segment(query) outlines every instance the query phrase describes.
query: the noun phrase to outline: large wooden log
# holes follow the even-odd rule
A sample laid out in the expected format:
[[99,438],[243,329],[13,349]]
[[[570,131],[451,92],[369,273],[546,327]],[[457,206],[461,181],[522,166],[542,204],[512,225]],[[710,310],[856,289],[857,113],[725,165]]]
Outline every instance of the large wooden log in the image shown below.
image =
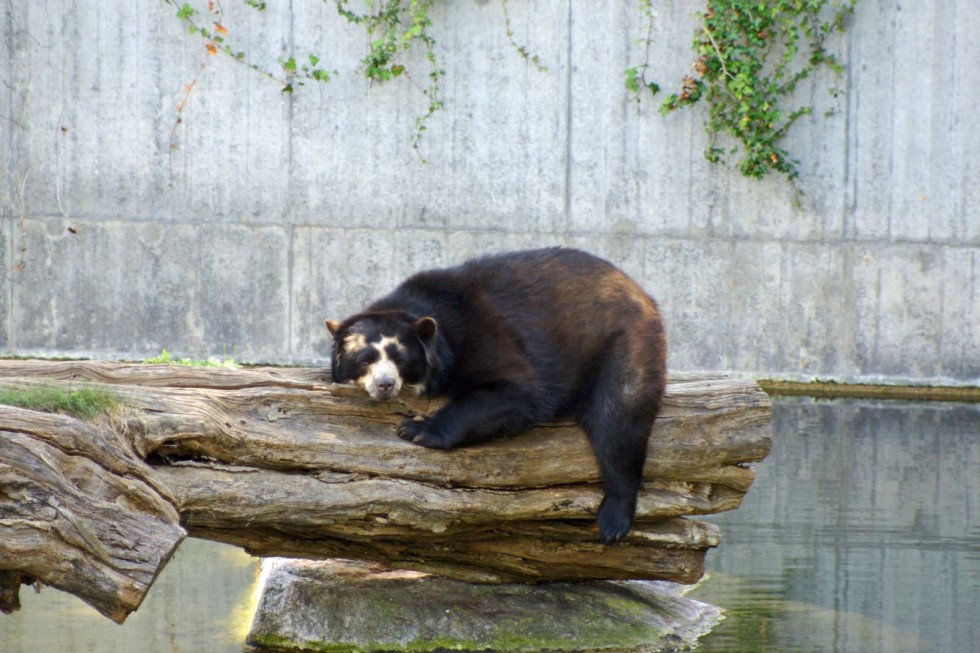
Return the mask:
[[[332,474],[302,475],[244,468],[214,468],[191,465],[158,469],[159,476],[178,496],[185,525],[194,536],[235,544],[256,555],[309,558],[349,558],[379,561],[390,566],[428,572],[476,582],[535,582],[563,580],[654,578],[689,583],[701,578],[705,550],[719,544],[720,533],[714,524],[676,518],[639,523],[624,543],[609,548],[600,544],[592,520],[601,497],[598,488],[554,488],[512,491],[439,487],[402,479],[384,479]],[[659,507],[651,492],[645,497],[644,516],[657,512],[676,513],[674,489],[669,487],[667,504]],[[690,495],[691,508],[709,513],[711,497]]]
[[[357,388],[332,385],[323,369],[231,369],[93,362],[4,361],[0,363],[0,386],[83,385],[109,390],[128,407],[117,419],[111,448],[133,453],[126,472],[174,503],[189,534],[237,544],[258,555],[362,558],[469,580],[491,581],[602,578],[666,578],[690,582],[701,576],[704,550],[719,543],[716,527],[681,518],[736,508],[755,475],[745,464],[763,459],[769,450],[770,403],[755,383],[714,375],[673,375],[651,441],[635,528],[623,544],[601,547],[592,522],[601,496],[597,468],[585,436],[574,424],[547,424],[513,438],[450,452],[423,449],[394,436],[395,426],[408,415],[433,410],[439,402],[415,399],[380,403],[371,401]],[[118,475],[122,465],[100,445],[85,444],[93,437],[93,428],[72,419],[73,446],[88,447],[86,455]],[[25,420],[33,422],[33,438],[43,440],[51,425],[32,411],[2,410],[0,429],[19,437]],[[18,562],[14,550],[0,548],[0,569],[51,582]],[[103,554],[101,531],[90,525],[94,537],[73,544]],[[0,520],[4,535],[20,534]],[[0,477],[0,498],[9,484]]]
[[[89,382],[93,387],[109,386],[124,402],[137,409],[138,417],[130,423],[132,439],[143,455],[201,458],[233,464],[279,469],[319,469],[395,477],[471,487],[542,487],[579,482],[598,483],[598,470],[584,434],[571,422],[541,426],[517,437],[450,453],[426,450],[391,436],[395,427],[407,415],[434,410],[441,402],[408,398],[382,403],[370,401],[358,387],[330,385],[328,371],[295,368],[228,369],[96,362],[3,361],[0,365],[0,384]],[[745,491],[751,484],[755,473],[744,464],[762,460],[769,451],[771,408],[768,398],[754,382],[715,374],[672,375],[651,440],[645,476],[720,484]]]
[[149,468],[132,453],[131,447],[106,425],[93,425],[62,415],[52,415],[0,405],[0,611],[9,612],[19,607],[18,590],[21,585],[40,581],[78,596],[108,617],[121,623],[141,602],[159,572],[184,537],[174,499],[166,487],[157,482]]

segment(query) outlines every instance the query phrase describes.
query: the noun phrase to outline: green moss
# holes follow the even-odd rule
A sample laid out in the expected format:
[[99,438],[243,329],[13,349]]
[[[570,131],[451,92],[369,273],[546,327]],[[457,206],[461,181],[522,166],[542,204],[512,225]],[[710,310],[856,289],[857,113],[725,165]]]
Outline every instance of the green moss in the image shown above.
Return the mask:
[[68,414],[83,419],[91,419],[101,414],[107,414],[118,408],[121,404],[115,396],[102,390],[83,388],[72,390],[46,386],[21,388],[0,387],[0,404],[18,407],[41,412]]
[[309,641],[301,643],[278,635],[269,634],[250,637],[247,643],[249,650],[266,652],[271,651],[287,651],[310,650],[325,653],[363,653],[380,650],[393,651],[403,651],[407,653],[421,653],[440,649],[449,650],[485,650],[485,646],[480,646],[474,642],[466,642],[447,639],[421,640],[414,640],[402,646],[398,646],[390,643],[382,647],[380,643],[374,642],[361,646],[351,643],[325,642],[315,642]]
[[[245,650],[265,653],[292,653],[298,651],[316,651],[320,653],[372,653],[378,651],[391,651],[397,653],[429,653],[433,651],[535,651],[539,652],[576,650],[581,644],[573,639],[544,640],[515,633],[510,636],[499,635],[491,640],[480,642],[465,640],[454,640],[449,638],[419,639],[400,645],[389,642],[384,644],[372,643],[362,646],[351,643],[309,642],[299,642],[276,635],[263,635],[250,638]],[[606,639],[602,648],[612,651],[636,650],[643,642],[649,641],[649,632],[625,634],[618,642],[611,637]]]
[[245,651],[255,651],[270,652],[281,651],[314,650],[333,653],[356,651],[357,649],[347,645],[308,642],[303,645],[291,639],[271,634],[256,636],[250,636],[246,643]]
[[934,386],[910,386],[879,384],[858,384],[823,381],[802,382],[759,379],[758,384],[770,396],[807,396],[819,398],[852,398],[924,401],[947,401],[975,403],[980,402],[980,387]]
[[[294,653],[298,651],[315,651],[321,653],[371,653],[379,651],[389,651],[395,653],[429,653],[433,651],[481,651],[540,652],[578,650],[583,644],[574,634],[557,635],[553,624],[539,618],[508,622],[506,628],[492,628],[485,639],[478,641],[464,638],[458,639],[447,637],[419,638],[402,643],[392,641],[378,642],[334,642],[298,641],[274,634],[252,634],[247,641],[246,650],[258,653]],[[611,651],[629,651],[658,640],[651,626],[635,619],[615,620],[593,625],[597,632],[590,633],[591,639],[601,642],[601,649]],[[604,598],[613,613],[641,617],[644,609],[628,599],[618,599],[608,596]],[[670,632],[661,632],[662,637]]]

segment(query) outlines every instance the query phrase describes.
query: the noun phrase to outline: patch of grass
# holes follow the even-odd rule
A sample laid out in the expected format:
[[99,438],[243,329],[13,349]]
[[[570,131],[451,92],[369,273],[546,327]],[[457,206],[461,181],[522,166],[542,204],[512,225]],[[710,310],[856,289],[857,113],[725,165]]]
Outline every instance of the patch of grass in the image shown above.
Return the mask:
[[758,384],[769,396],[808,396],[816,398],[849,398],[917,401],[934,401],[980,403],[980,387],[936,386],[909,386],[877,384],[848,383],[816,380],[811,382],[801,382],[766,379],[758,379]]
[[233,359],[225,357],[220,358],[216,357],[210,357],[206,359],[176,358],[172,357],[168,350],[163,349],[161,355],[144,359],[142,363],[153,364],[163,364],[187,366],[200,367],[214,367],[237,368],[238,366]]
[[101,390],[86,388],[71,390],[45,386],[23,388],[0,387],[0,404],[19,407],[40,412],[61,413],[88,420],[102,414],[108,414],[120,407],[121,403],[114,395]]

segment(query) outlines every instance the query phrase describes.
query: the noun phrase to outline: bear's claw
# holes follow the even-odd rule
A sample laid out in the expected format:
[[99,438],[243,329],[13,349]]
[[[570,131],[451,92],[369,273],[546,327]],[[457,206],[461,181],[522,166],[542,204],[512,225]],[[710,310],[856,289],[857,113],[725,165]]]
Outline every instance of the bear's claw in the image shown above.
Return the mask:
[[601,504],[597,514],[601,541],[607,545],[613,544],[622,540],[630,530],[632,523],[632,514],[633,510],[621,501],[611,500],[606,496]]
[[432,432],[430,428],[432,421],[419,415],[402,422],[397,431],[398,436],[403,439],[419,445],[431,448],[446,448],[443,438],[437,434]]

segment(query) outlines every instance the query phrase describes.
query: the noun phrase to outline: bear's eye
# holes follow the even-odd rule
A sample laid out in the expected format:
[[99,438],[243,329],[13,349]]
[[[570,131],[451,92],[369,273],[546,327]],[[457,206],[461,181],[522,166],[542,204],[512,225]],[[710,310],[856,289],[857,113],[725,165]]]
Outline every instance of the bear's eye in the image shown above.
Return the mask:
[[358,353],[358,355],[354,357],[352,363],[354,367],[361,373],[367,370],[378,358],[377,352],[373,350],[365,350]]

